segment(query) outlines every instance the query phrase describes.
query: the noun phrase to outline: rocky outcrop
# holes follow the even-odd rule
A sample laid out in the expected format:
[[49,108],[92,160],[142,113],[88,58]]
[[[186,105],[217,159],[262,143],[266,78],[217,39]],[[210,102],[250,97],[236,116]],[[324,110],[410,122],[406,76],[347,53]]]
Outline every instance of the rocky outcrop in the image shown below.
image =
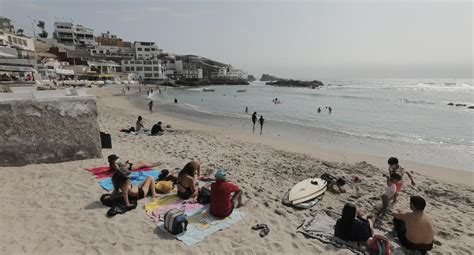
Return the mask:
[[281,80],[280,78],[273,76],[269,74],[262,74],[261,79],[260,77],[260,81],[276,81]]
[[248,81],[244,79],[214,79],[210,80],[204,79],[188,79],[186,80],[179,80],[175,82],[176,85],[187,86],[200,86],[219,85],[249,85]]
[[96,97],[84,96],[80,97],[68,97],[21,100],[0,100],[0,166],[17,166],[41,163],[52,163],[101,157],[101,145],[97,117]]
[[280,79],[280,80],[272,82],[267,82],[266,85],[278,86],[287,87],[298,87],[317,88],[325,85],[320,81],[316,80],[310,81],[291,80],[286,80]]
[[253,75],[248,75],[248,79],[247,77],[248,82],[252,82],[257,80],[256,79]]

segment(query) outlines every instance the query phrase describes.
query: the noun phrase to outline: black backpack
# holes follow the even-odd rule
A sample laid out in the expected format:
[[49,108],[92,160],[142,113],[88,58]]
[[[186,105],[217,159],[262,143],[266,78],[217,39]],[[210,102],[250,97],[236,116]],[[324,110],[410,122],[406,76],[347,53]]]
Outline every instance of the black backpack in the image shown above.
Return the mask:
[[203,204],[207,204],[211,203],[211,191],[209,189],[205,189],[205,188],[199,191],[197,198],[198,203]]

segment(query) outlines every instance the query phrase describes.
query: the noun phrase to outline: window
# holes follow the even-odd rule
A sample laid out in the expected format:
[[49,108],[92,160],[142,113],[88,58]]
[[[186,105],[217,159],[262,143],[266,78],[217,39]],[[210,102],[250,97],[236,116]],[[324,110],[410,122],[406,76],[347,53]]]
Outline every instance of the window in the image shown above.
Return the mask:
[[159,68],[155,66],[154,68],[153,66],[153,71],[159,71]]
[[97,51],[96,50],[92,50],[92,53],[97,53]]
[[155,48],[151,48],[151,51],[156,51],[156,49]]
[[145,66],[144,69],[144,71],[152,71],[152,67],[149,67]]
[[13,37],[13,43],[17,44],[18,42],[16,37]]
[[153,77],[152,74],[153,73],[145,73],[145,77],[148,78]]
[[47,66],[47,69],[52,70],[54,69],[54,66]]
[[12,43],[12,39],[11,36],[8,36],[8,40],[11,44]]
[[150,61],[145,61],[145,64],[150,65],[153,63]]
[[130,67],[130,69],[131,71],[135,71],[135,67],[131,66],[133,67]]
[[153,64],[158,64],[158,61],[153,61]]
[[143,67],[141,66],[137,66],[136,69],[136,71],[143,71]]
[[138,51],[142,51],[142,48],[137,48]]
[[0,40],[0,45],[3,45],[3,40]]
[[145,48],[145,51],[149,52],[151,50],[149,48]]
[[130,67],[126,66],[128,67],[125,67],[125,71],[129,72],[130,71]]

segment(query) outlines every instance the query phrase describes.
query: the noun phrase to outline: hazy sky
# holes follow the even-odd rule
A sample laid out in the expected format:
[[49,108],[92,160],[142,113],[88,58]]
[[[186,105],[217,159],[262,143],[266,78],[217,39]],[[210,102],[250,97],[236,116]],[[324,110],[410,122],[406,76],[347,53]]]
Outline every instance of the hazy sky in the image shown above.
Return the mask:
[[52,36],[52,22],[64,18],[94,29],[96,33],[109,31],[127,40],[154,40],[165,52],[200,55],[233,65],[257,76],[267,72],[282,77],[306,79],[389,78],[472,78],[473,70],[473,5],[471,1],[438,1],[418,0],[392,1],[388,0],[287,1],[218,1],[90,0],[0,0],[0,15],[13,19],[17,27],[23,28],[27,34],[31,34],[31,20],[45,20]]

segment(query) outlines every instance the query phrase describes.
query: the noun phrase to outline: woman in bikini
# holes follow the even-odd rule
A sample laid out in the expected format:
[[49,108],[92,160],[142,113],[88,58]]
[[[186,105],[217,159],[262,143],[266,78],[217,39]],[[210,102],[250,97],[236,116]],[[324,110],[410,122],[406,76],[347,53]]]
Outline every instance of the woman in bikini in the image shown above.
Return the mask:
[[124,200],[125,206],[130,207],[131,205],[129,198],[129,196],[138,198],[137,200],[141,199],[150,194],[153,198],[156,197],[156,192],[154,186],[154,181],[152,177],[148,177],[141,183],[137,186],[133,187],[130,180],[130,171],[123,167],[119,167],[117,171],[115,171],[112,177],[112,181],[114,188],[112,195],[116,194],[122,191],[122,195]]
[[200,176],[200,164],[198,160],[194,160],[187,163],[183,169],[179,172],[176,183],[177,183],[177,196],[184,200],[197,197],[198,190],[195,184],[195,175]]

